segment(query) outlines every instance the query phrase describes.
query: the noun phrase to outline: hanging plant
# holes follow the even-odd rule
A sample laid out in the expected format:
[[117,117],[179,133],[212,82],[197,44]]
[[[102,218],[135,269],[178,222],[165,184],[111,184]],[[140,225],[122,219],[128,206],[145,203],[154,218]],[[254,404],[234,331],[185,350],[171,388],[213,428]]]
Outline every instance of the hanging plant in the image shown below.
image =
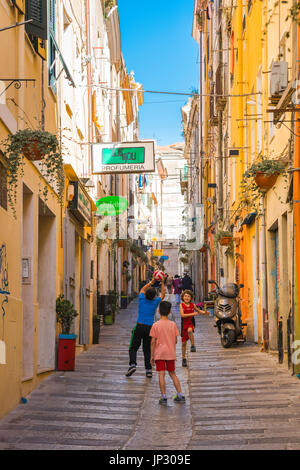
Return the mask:
[[281,161],[273,159],[267,159],[263,157],[261,161],[255,162],[251,165],[243,175],[241,183],[241,187],[245,190],[246,188],[254,191],[258,189],[265,191],[271,188],[275,184],[277,179],[279,175],[285,173],[284,165]]
[[225,246],[229,245],[232,239],[232,233],[229,231],[218,231],[220,232],[216,232],[215,237],[214,237],[217,243],[218,242],[221,246]]
[[200,249],[200,252],[203,253],[207,251],[211,252],[209,251],[211,251],[210,246],[210,244],[208,243],[204,243]]
[[228,256],[234,256],[234,245],[232,237],[230,241],[230,242],[227,249],[226,248],[225,255]]
[[108,15],[111,10],[115,5],[116,7],[116,0],[106,0],[104,3],[104,15],[105,21],[108,17]]
[[[46,131],[38,130],[24,129],[10,135],[2,142],[3,146],[3,153],[7,160],[8,164],[7,173],[8,195],[8,201],[16,217],[15,207],[17,196],[17,189],[19,178],[24,175],[24,157],[32,161],[41,161],[39,169],[41,174],[49,185],[54,186],[58,194],[61,204],[62,204],[64,185],[64,177],[63,160],[62,155],[59,149],[59,143],[55,135]],[[45,182],[42,192],[45,199],[47,199],[48,191],[48,186]]]
[[131,279],[133,277],[128,273],[126,273],[126,280],[127,284]]

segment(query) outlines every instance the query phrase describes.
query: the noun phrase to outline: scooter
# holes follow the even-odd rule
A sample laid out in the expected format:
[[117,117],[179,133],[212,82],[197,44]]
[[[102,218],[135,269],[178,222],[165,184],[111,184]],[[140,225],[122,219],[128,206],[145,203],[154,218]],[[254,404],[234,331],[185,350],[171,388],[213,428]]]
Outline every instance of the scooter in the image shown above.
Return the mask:
[[214,293],[216,298],[215,302],[214,313],[215,324],[221,337],[221,343],[224,348],[228,348],[235,342],[245,342],[245,338],[243,334],[243,326],[246,326],[246,323],[242,323],[241,318],[241,312],[238,297],[240,288],[244,287],[243,284],[238,285],[233,283],[227,283],[221,289],[215,280],[209,280],[208,283],[217,285],[215,291],[210,294]]

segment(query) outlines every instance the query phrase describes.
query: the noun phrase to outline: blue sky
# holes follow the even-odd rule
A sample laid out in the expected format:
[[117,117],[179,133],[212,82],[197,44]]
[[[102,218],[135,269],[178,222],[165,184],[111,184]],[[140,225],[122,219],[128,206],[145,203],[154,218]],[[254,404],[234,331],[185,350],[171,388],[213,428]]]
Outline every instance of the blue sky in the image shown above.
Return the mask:
[[[121,31],[121,40],[122,50],[128,72],[134,69],[136,81],[142,83],[145,90],[151,90],[181,92],[189,93],[193,89],[198,88],[199,67],[198,62],[198,45],[192,37],[192,28],[194,0],[118,0]],[[180,108],[186,101],[188,97],[171,95],[144,93],[145,102],[140,109],[140,139],[156,139],[158,145],[167,145],[176,142],[183,141]]]

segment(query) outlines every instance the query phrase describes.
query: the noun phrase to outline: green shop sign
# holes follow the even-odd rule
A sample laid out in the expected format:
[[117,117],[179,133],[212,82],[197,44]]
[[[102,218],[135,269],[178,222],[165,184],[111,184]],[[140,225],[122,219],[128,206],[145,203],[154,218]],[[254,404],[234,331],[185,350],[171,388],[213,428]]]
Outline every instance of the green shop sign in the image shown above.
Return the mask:
[[133,148],[115,148],[117,149],[109,148],[104,148],[102,151],[102,165],[118,165],[134,163],[139,164],[143,164],[145,161],[145,147],[135,147],[137,148],[131,147]]
[[154,141],[146,141],[125,142],[118,142],[96,143],[92,145],[92,173],[95,174],[132,173],[147,173],[155,171],[155,164]]
[[97,210],[97,214],[98,214],[102,216],[114,216],[119,215],[123,213],[127,210],[128,206],[128,202],[125,198],[118,196],[108,196],[100,199],[96,202]]

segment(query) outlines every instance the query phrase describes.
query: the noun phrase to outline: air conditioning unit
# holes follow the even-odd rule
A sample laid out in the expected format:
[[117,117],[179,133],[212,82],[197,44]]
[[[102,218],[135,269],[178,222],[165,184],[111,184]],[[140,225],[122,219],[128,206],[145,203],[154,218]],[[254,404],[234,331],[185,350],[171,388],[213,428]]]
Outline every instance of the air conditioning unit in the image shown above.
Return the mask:
[[285,90],[288,84],[288,63],[285,61],[279,61],[273,63],[271,69],[270,88],[270,92],[271,96],[278,94]]

